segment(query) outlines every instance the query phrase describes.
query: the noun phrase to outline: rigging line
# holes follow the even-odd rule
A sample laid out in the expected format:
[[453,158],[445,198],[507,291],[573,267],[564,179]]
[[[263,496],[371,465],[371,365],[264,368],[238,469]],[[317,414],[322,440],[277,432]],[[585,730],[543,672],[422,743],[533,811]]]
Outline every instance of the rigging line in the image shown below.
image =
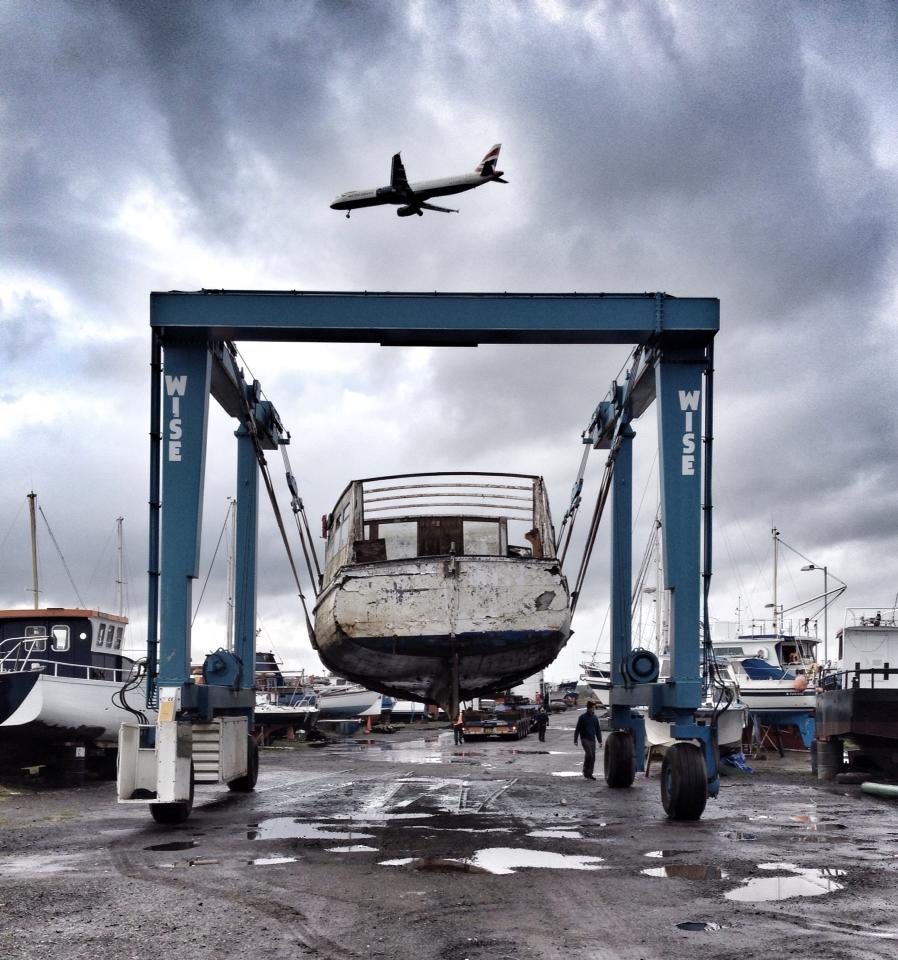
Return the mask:
[[[293,513],[314,595],[318,596],[321,579],[321,572],[302,498],[299,496],[298,485],[292,470],[286,446],[282,444],[281,449],[288,488],[291,494],[291,506]],[[311,566],[314,559],[314,572]]]
[[593,514],[581,563],[575,583],[575,588],[571,598],[571,615],[573,616],[585,578],[594,547],[600,523],[608,497],[610,493],[613,458],[613,452],[608,458]]
[[563,546],[559,559],[562,565],[569,545],[581,501],[581,495],[586,465],[592,447],[591,443],[586,443],[574,485],[572,491],[570,504],[563,518],[558,538],[560,544],[564,538],[565,530],[570,520],[570,525],[567,531],[567,538]]
[[38,509],[45,524],[52,542],[61,561],[66,574],[79,603],[82,609],[87,608],[74,581],[68,566],[57,541],[49,524],[49,522],[42,507],[38,504]]
[[18,523],[22,512],[24,508],[24,502],[21,502],[9,526],[0,543],[0,550],[4,547],[13,529]]
[[210,562],[206,577],[191,620],[191,628],[194,624],[197,616],[207,588],[212,571],[229,519],[231,507],[229,502],[229,504],[224,523],[220,532],[218,540]]
[[275,516],[276,522],[282,538],[304,612],[307,630],[313,648],[317,650],[317,642],[313,626],[309,615],[305,596],[302,591],[301,582],[287,535],[285,526],[271,478],[266,458],[262,454],[260,446],[256,445],[257,458],[259,462],[262,475]]

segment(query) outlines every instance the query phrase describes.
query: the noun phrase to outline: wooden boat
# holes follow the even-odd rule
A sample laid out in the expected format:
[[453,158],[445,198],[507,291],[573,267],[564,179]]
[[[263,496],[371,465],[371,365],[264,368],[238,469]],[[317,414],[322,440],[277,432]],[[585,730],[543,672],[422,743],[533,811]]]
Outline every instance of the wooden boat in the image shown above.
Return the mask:
[[430,473],[355,480],[348,485],[327,520],[324,584],[315,608],[315,634],[319,655],[328,669],[389,696],[442,705],[451,715],[458,702],[514,686],[551,663],[570,635],[569,589],[555,554],[555,538],[543,481],[540,477],[512,474]]

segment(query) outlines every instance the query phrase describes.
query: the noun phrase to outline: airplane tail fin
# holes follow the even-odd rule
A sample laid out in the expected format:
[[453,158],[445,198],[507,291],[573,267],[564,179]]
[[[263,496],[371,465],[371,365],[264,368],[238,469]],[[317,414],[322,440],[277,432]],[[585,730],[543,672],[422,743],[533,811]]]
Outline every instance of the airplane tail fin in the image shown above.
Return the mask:
[[487,153],[479,164],[475,167],[475,171],[483,177],[492,177],[496,172],[496,166],[501,146],[501,144],[495,144]]

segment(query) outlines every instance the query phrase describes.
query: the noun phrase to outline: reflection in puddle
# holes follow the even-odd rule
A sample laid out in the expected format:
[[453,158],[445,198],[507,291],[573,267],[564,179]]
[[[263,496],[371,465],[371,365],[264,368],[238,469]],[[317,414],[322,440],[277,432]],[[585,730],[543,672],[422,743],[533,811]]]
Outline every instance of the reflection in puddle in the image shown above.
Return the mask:
[[144,848],[145,850],[154,851],[179,851],[193,848],[197,846],[197,842],[193,840],[189,841],[175,841],[151,845]]
[[[486,872],[494,874],[511,874],[520,869],[533,868],[554,869],[595,870],[604,869],[601,865],[604,858],[592,856],[568,855],[551,852],[512,848],[487,848],[476,852],[470,857],[463,860],[455,860],[449,859],[437,861],[415,858],[404,858],[382,861],[380,865],[393,866],[401,866],[413,864],[418,869],[439,869],[446,870],[455,869],[466,872]],[[427,866],[436,862],[440,867]],[[449,864],[458,864],[451,868]]]
[[833,878],[846,876],[844,870],[832,868],[815,869],[803,868],[787,863],[768,863],[758,865],[761,870],[783,872],[787,874],[769,877],[757,877],[748,879],[743,886],[724,893],[726,899],[747,902],[777,901],[795,897],[818,896],[844,889],[844,885]]
[[543,830],[538,830],[530,831],[527,836],[542,838],[558,838],[583,839],[582,832],[575,830],[568,830],[560,828],[550,828]]
[[551,776],[562,777],[578,777],[583,776],[582,771],[560,771],[558,772],[552,772]]
[[361,844],[356,844],[354,845],[350,845],[327,848],[327,852],[351,853],[356,852],[377,852],[378,848]]
[[666,858],[679,856],[684,854],[686,851],[672,850],[652,850],[643,855],[650,858]]
[[248,861],[249,864],[258,866],[283,864],[297,862],[299,858],[287,856],[272,856],[268,857],[258,858]]
[[751,832],[737,831],[735,832],[725,833],[721,834],[724,838],[737,841],[753,841],[757,839],[757,835]]
[[308,823],[294,818],[283,817],[268,819],[260,822],[255,829],[247,831],[246,838],[250,840],[289,839],[345,839],[352,837],[363,839],[372,838],[372,834],[360,833],[352,830],[334,829],[320,823]]
[[667,878],[680,878],[694,880],[719,880],[728,878],[728,874],[720,868],[707,865],[681,864],[672,864],[665,866],[643,869],[641,873],[648,876]]
[[709,921],[685,921],[675,924],[680,929],[690,931],[696,931],[711,932],[723,929],[721,925],[715,922]]

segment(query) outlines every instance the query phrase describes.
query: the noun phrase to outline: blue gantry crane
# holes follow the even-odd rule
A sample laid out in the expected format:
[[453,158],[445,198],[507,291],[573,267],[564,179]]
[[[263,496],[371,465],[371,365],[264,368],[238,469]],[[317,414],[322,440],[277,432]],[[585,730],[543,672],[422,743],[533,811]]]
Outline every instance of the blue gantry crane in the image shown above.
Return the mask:
[[[241,791],[254,788],[258,760],[252,736],[256,550],[260,458],[290,440],[273,405],[262,397],[258,381],[246,382],[237,362],[232,341],[376,342],[383,345],[472,346],[481,343],[637,344],[640,362],[597,408],[584,440],[608,452],[612,464],[612,731],[605,746],[608,787],[628,788],[643,765],[644,731],[639,706],[670,725],[674,740],[662,768],[662,800],[669,817],[696,820],[718,787],[714,726],[695,722],[701,697],[700,644],[702,578],[710,577],[710,519],[710,456],[703,458],[702,439],[709,440],[714,336],[719,328],[719,300],[712,298],[677,298],[666,294],[388,293],[202,290],[151,294],[152,368],[148,657],[158,718],[153,726],[125,725],[120,739],[119,800],[147,804],[160,822],[178,822],[190,814],[194,782],[219,782]],[[237,422],[237,578],[248,587],[236,599],[234,649],[216,651],[205,660],[202,684],[190,672],[191,587],[198,574],[209,395]],[[659,681],[657,659],[646,651],[632,649],[630,613],[633,423],[655,399],[658,405],[665,586],[670,602],[670,676]]]

